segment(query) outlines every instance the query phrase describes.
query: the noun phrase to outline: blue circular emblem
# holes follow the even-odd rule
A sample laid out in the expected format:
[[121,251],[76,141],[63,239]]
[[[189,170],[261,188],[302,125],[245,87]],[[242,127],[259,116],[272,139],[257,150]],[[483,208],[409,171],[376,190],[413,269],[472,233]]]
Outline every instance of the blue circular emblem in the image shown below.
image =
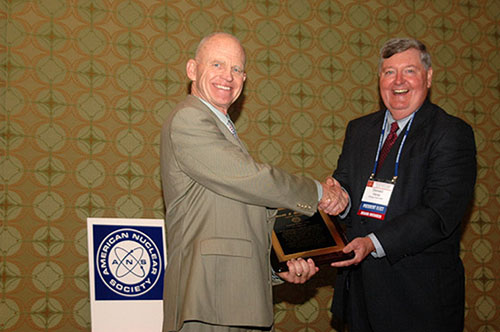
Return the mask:
[[152,241],[150,237],[138,230],[127,228],[122,228],[112,232],[102,240],[97,251],[95,263],[100,277],[104,284],[112,291],[117,294],[128,297],[133,297],[142,295],[149,291],[158,281],[160,277],[162,269],[161,255],[156,244]]

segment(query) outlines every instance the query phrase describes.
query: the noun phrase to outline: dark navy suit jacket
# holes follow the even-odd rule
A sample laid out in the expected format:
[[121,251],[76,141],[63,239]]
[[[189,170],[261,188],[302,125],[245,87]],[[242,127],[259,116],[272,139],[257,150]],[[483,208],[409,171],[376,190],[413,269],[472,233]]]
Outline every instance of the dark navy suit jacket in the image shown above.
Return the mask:
[[[475,143],[472,129],[469,125],[426,100],[415,116],[401,154],[398,177],[384,221],[358,216],[358,210],[367,181],[373,169],[379,137],[384,119],[384,110],[353,120],[348,124],[343,147],[334,176],[349,193],[352,207],[345,221],[348,240],[374,233],[387,253],[385,258],[374,258],[370,255],[358,266],[340,270],[336,281],[332,311],[340,319],[345,318],[346,308],[351,318],[369,324],[374,331],[455,331],[462,331],[464,315],[464,270],[459,254],[462,220],[473,195],[476,173]],[[391,179],[394,174],[396,155],[403,136],[400,134],[376,177]],[[349,277],[349,292],[345,287]]]

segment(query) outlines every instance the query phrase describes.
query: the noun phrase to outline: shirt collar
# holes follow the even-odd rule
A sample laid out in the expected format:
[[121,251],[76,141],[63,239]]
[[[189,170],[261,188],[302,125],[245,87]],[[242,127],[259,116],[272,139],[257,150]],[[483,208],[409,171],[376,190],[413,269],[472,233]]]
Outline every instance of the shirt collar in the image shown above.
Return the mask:
[[229,116],[224,114],[220,111],[218,110],[212,105],[206,101],[199,97],[195,96],[197,98],[207,106],[219,119],[223,123],[227,126],[227,124]]
[[386,125],[387,123],[387,128],[389,128],[391,123],[395,121],[399,124],[398,125],[399,128],[397,132],[399,136],[399,134],[407,124],[415,112],[416,113],[421,108],[417,109],[417,110],[406,117],[402,119],[398,120],[394,120],[390,111],[388,109],[387,111],[388,115]]

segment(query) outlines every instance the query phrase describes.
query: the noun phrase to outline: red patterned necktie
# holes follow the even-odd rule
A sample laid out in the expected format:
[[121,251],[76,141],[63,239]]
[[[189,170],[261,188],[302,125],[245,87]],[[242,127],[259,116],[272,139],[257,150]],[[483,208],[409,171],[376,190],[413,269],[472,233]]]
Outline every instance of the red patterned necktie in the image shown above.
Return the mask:
[[380,168],[397,138],[397,130],[399,129],[398,125],[396,121],[395,121],[391,124],[391,128],[389,133],[384,143],[380,153],[377,169],[377,173]]

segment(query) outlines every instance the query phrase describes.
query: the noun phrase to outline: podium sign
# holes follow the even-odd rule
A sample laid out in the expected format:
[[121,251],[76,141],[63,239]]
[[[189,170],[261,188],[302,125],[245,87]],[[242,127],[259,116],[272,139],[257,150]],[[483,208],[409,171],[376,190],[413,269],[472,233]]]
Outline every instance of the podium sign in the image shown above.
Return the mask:
[[104,331],[108,332],[143,331],[161,331],[163,320],[163,292],[164,272],[167,260],[165,236],[163,219],[96,218],[87,218],[91,315],[92,332]]

